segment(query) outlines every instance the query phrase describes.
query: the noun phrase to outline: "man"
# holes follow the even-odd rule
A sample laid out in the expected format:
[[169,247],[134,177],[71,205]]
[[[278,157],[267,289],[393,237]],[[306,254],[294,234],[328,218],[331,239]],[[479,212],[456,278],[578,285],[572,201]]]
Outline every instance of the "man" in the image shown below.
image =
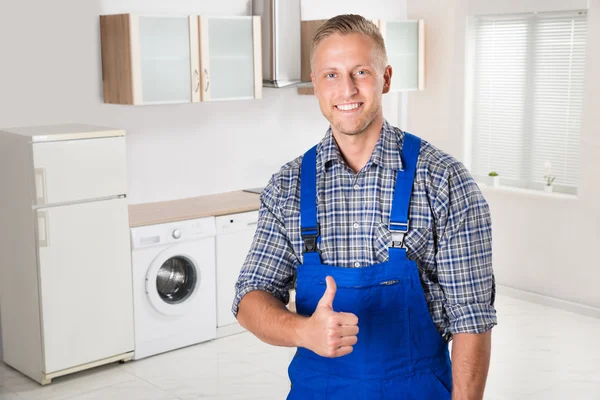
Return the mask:
[[[494,278],[491,263],[491,222],[488,206],[474,181],[461,163],[424,141],[389,125],[382,116],[382,94],[389,92],[393,69],[388,65],[383,39],[374,25],[358,15],[340,15],[329,20],[315,33],[311,54],[312,80],[322,113],[331,123],[324,140],[304,155],[283,166],[261,194],[260,216],[255,238],[236,285],[237,295],[232,308],[241,325],[265,342],[279,346],[299,347],[289,369],[292,386],[288,399],[482,399],[489,365],[492,327],[496,324]],[[288,291],[295,283],[297,314],[287,311]],[[451,364],[447,343],[453,339]]]

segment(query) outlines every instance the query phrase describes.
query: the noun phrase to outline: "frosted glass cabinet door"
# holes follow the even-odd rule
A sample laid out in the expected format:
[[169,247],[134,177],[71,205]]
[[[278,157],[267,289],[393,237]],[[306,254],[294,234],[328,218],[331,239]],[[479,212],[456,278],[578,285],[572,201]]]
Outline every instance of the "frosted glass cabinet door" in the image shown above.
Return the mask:
[[199,70],[192,71],[191,34],[195,27],[191,25],[191,20],[188,16],[181,17],[137,16],[139,41],[139,76],[142,104],[163,103],[181,103],[192,102],[193,86],[194,75],[198,76]]
[[424,20],[410,20],[408,21],[380,21],[380,29],[385,41],[389,64],[393,69],[391,91],[397,91],[420,90],[424,88]]
[[199,20],[200,42],[200,62],[202,73],[202,101],[260,98],[262,93],[262,68],[260,31],[260,17],[210,17],[200,16]]

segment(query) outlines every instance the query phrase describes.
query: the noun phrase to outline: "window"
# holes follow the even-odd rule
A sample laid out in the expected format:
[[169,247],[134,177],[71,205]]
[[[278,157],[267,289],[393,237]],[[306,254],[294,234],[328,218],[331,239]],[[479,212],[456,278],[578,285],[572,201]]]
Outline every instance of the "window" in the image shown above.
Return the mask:
[[482,180],[492,171],[499,173],[503,185],[534,189],[542,189],[549,162],[551,166],[551,175],[555,176],[554,187],[556,191],[575,194],[577,190],[581,118],[583,106],[583,91],[587,20],[586,11],[495,16],[477,16],[474,22],[474,41],[472,89],[471,162],[472,175]]

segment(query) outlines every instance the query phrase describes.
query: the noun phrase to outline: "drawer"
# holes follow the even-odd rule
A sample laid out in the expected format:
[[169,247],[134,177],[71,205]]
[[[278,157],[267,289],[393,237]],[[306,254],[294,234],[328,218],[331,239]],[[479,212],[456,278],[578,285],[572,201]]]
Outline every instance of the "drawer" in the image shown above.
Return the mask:
[[33,144],[33,158],[35,170],[36,200],[36,205],[54,204],[126,194],[126,154],[125,137],[102,138],[38,143]]

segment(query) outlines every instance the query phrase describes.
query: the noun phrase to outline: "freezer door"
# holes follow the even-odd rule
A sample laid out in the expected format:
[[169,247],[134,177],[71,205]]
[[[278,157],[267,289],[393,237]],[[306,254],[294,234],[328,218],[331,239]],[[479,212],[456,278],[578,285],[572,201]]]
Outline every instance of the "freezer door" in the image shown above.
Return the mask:
[[130,248],[126,198],[45,208],[36,210],[38,221],[38,241],[40,284],[40,299],[42,310],[42,330],[46,374],[120,354],[133,350],[133,313]]
[[126,194],[126,154],[125,137],[116,137],[37,143],[33,143],[33,155],[36,179],[36,206],[108,197]]

